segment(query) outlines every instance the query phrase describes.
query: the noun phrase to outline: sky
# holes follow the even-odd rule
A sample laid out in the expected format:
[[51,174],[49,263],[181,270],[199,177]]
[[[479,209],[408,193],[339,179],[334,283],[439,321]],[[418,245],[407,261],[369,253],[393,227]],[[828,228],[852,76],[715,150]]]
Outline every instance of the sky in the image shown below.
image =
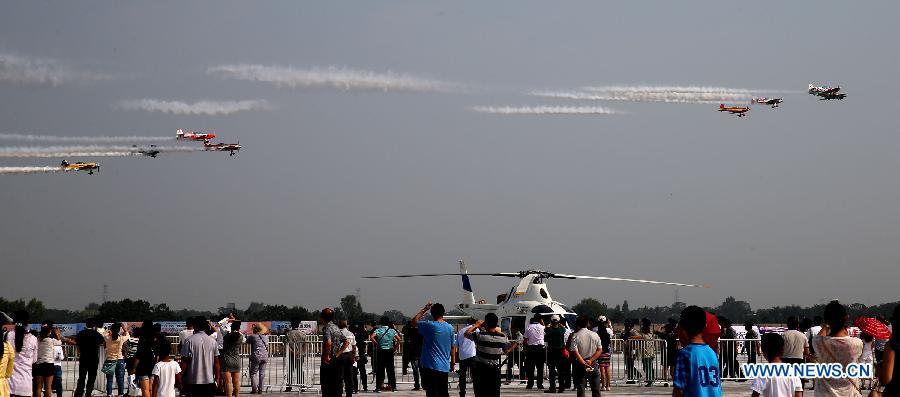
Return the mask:
[[[679,288],[682,302],[714,306],[730,295],[750,302],[754,308],[793,304],[810,305],[833,299],[871,304],[897,300],[894,287],[900,272],[900,184],[896,183],[900,146],[895,116],[899,54],[898,2],[677,2],[399,1],[355,2],[237,1],[55,2],[6,3],[0,17],[0,134],[33,134],[72,137],[172,136],[177,128],[215,132],[223,143],[241,142],[241,153],[164,153],[157,157],[75,157],[68,161],[100,161],[102,173],[0,174],[2,297],[39,298],[49,306],[76,309],[100,300],[104,283],[111,299],[139,298],[180,308],[214,309],[232,301],[242,308],[252,301],[320,308],[357,291],[367,312],[396,308],[410,313],[429,300],[453,304],[461,299],[459,279],[363,280],[362,275],[455,272],[460,258],[476,273],[540,268],[561,273],[642,278],[712,285],[710,289]],[[785,97],[782,107],[754,106],[745,119],[717,112],[717,103],[676,103],[541,97],[534,92],[591,92],[590,87],[620,86],[633,95],[643,86],[722,87],[736,92]],[[548,288],[555,299],[570,304],[590,296],[614,306],[627,299],[631,307],[670,304],[676,293],[673,287],[581,280],[552,280]],[[819,101],[805,92],[809,83],[840,85],[849,97],[843,101]],[[511,287],[511,280],[475,277],[475,295],[489,299]],[[3,157],[0,166],[52,166],[61,158]],[[0,140],[0,149],[73,144]]]

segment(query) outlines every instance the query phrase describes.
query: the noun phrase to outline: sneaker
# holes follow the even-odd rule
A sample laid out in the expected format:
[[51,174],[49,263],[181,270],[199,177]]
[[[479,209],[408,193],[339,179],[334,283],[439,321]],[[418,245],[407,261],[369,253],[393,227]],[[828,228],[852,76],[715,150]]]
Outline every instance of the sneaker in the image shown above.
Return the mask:
[[627,384],[635,384],[636,382],[632,380],[630,380],[625,383]]

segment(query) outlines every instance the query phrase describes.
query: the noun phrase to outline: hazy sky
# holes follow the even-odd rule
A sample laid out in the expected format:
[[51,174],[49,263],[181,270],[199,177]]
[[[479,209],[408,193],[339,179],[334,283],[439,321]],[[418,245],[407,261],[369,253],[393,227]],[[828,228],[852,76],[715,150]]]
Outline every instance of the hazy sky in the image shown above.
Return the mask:
[[[243,307],[250,301],[321,307],[359,289],[366,311],[397,307],[410,313],[428,299],[454,304],[461,297],[458,279],[360,280],[361,275],[457,271],[456,259],[467,259],[472,271],[514,271],[536,266],[558,272],[712,284],[705,290],[680,288],[682,301],[713,306],[730,294],[757,307],[817,303],[834,297],[848,302],[879,303],[897,299],[900,221],[900,138],[896,126],[900,27],[898,2],[580,2],[484,1],[250,2],[6,2],[0,15],[0,132],[70,136],[170,136],[178,128],[215,131],[225,143],[239,141],[245,148],[233,158],[221,153],[165,153],[157,157],[69,158],[101,161],[101,174],[0,175],[2,296],[11,298],[35,296],[56,307],[77,308],[100,298],[103,283],[109,284],[110,298],[142,298],[176,307],[214,308],[232,301]],[[718,105],[572,100],[525,95],[534,90],[560,91],[605,85],[710,86],[781,92],[786,101],[779,110],[757,105],[744,120],[714,111]],[[674,288],[606,282],[555,280],[549,292],[568,304],[590,295],[613,305],[627,299],[632,306],[671,304]],[[625,114],[555,115],[507,115],[474,112],[472,106],[597,106]],[[841,85],[849,96],[845,101],[819,101],[804,92],[809,82]],[[475,295],[490,298],[510,287],[511,280],[474,278]],[[0,158],[1,166],[56,165],[60,158]],[[1,146],[34,146],[42,143],[0,141]]]

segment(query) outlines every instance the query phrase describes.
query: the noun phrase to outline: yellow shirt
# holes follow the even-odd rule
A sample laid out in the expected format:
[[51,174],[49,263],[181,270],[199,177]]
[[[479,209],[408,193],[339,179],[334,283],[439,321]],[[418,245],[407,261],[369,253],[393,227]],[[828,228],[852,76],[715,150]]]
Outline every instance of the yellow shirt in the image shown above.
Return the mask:
[[2,356],[0,359],[0,381],[0,397],[10,397],[10,391],[7,379],[11,377],[13,372],[15,355],[14,348],[9,342],[3,340],[4,350]]

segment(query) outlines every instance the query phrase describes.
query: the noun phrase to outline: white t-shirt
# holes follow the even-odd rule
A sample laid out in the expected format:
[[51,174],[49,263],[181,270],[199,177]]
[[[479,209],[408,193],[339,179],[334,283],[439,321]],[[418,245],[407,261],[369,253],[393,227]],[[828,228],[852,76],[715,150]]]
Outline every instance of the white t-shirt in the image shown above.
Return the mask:
[[802,383],[800,377],[791,377],[789,378],[756,378],[751,385],[751,390],[759,393],[763,397],[793,397],[796,391],[803,391]]
[[537,323],[528,324],[525,331],[524,336],[527,340],[527,345],[544,345],[544,333],[545,329],[544,325]]
[[783,358],[802,359],[804,358],[803,352],[805,347],[808,346],[808,341],[806,337],[802,332],[795,330],[789,330],[784,332],[783,336],[784,342],[784,349]]
[[48,337],[39,341],[38,346],[37,355],[37,359],[36,363],[55,363],[55,346],[61,346],[61,341],[54,338]]
[[65,354],[63,349],[61,345],[54,347],[54,365],[57,366],[62,366],[62,363],[65,358]]
[[347,329],[340,329],[341,334],[350,342],[346,348],[342,350],[339,354],[352,353],[355,346],[356,346],[356,342],[355,335]]
[[159,377],[159,388],[158,397],[177,397],[175,386],[176,375],[182,372],[180,366],[176,361],[160,361],[155,364],[151,374]]
[[476,356],[476,347],[475,342],[465,336],[465,332],[472,326],[470,325],[460,330],[457,334],[457,346],[459,359],[462,360],[468,359]]
[[180,343],[184,341],[188,338],[193,335],[194,331],[193,329],[186,329],[179,332]]

